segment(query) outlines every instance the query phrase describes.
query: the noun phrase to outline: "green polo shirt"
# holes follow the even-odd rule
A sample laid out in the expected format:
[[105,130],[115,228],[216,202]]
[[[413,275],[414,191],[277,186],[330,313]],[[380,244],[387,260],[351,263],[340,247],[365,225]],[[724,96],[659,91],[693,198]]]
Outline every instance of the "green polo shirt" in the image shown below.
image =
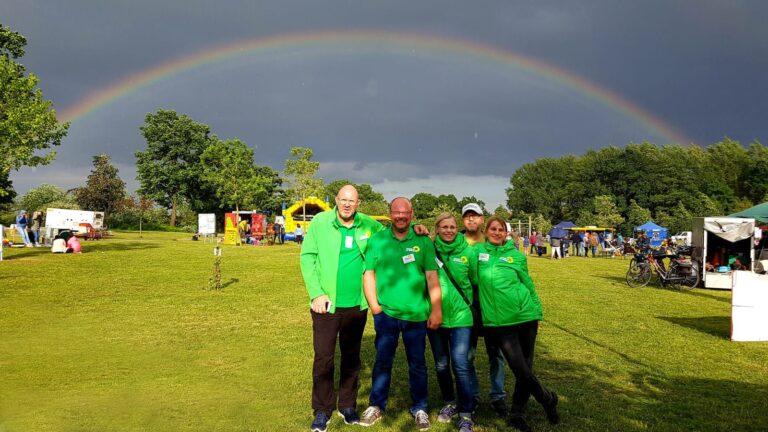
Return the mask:
[[384,313],[391,317],[412,322],[426,321],[429,317],[431,306],[427,285],[425,271],[436,271],[438,267],[435,257],[434,245],[428,236],[417,236],[411,227],[403,240],[398,239],[391,228],[375,234],[368,242],[365,260],[366,270],[373,270],[376,276],[377,298]]
[[354,238],[356,225],[347,228],[341,224],[337,216],[334,220],[334,224],[337,228],[341,236],[341,243],[339,255],[339,262],[337,274],[337,278],[336,307],[351,307],[360,305],[362,293],[362,275],[364,268],[364,263],[363,256]]

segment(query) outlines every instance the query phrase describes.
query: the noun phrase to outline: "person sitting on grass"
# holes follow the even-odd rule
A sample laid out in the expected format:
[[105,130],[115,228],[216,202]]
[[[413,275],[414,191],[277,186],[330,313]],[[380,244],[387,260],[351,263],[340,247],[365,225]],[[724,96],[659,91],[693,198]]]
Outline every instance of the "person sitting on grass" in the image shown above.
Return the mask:
[[76,235],[72,235],[67,241],[67,253],[81,253],[81,245]]

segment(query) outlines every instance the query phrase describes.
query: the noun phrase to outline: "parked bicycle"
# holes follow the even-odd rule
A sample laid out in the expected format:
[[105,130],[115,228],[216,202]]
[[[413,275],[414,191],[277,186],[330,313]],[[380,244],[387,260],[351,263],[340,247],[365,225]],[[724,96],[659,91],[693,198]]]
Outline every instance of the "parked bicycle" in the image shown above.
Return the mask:
[[[697,262],[679,252],[657,252],[649,250],[643,250],[635,254],[626,275],[626,280],[629,286],[634,288],[646,286],[651,281],[654,271],[658,276],[659,282],[664,287],[669,287],[680,290],[690,290],[698,285],[700,278],[700,269]],[[664,261],[667,257],[671,261],[667,270]]]

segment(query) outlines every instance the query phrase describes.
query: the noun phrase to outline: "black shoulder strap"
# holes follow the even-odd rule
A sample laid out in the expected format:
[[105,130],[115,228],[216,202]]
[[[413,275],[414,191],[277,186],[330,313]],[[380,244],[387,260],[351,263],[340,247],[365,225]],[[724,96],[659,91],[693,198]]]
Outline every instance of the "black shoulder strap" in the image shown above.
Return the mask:
[[454,287],[458,292],[461,296],[465,303],[469,306],[471,306],[471,302],[470,302],[461,288],[460,288],[450,272],[448,267],[442,257],[439,251],[435,247],[435,252],[437,257],[443,264],[443,269]]

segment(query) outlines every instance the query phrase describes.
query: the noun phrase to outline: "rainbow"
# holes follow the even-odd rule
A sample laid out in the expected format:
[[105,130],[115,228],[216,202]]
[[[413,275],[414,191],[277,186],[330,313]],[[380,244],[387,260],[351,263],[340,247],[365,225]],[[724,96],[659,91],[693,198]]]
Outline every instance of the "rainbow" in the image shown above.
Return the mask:
[[617,94],[577,75],[528,56],[465,40],[410,33],[400,33],[361,31],[327,32],[293,33],[245,40],[219,46],[181,57],[131,75],[92,93],[61,112],[61,120],[73,122],[126,95],[157,82],[190,70],[245,55],[255,55],[307,47],[360,48],[370,51],[374,50],[401,55],[459,59],[519,68],[533,74],[549,79],[609,106],[612,110],[641,123],[671,143],[686,145],[693,143],[685,135],[655,116]]

